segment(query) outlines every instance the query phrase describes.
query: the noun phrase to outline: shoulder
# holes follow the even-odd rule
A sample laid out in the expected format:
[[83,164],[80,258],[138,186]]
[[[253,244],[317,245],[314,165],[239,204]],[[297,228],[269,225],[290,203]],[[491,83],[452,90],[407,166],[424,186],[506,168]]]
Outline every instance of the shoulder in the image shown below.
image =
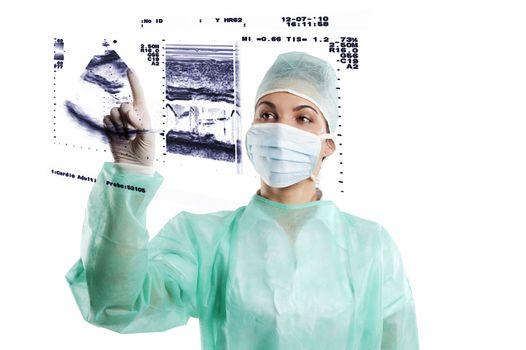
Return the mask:
[[397,247],[393,239],[384,226],[377,222],[344,212],[342,212],[344,221],[352,243],[353,242],[360,247],[360,249],[368,248],[373,250],[378,254],[385,256],[383,257],[389,256],[393,258],[399,255]]
[[376,232],[376,233],[380,230],[382,226],[378,223],[374,221],[357,216],[346,212],[342,212],[343,217],[347,224],[351,227],[358,231],[371,234]]
[[385,283],[395,280],[401,283],[405,281],[402,259],[398,247],[393,239],[384,226],[377,222],[361,218],[347,213],[343,213],[346,223],[350,228],[349,232],[350,234],[351,246],[354,246],[352,251],[361,256],[367,256],[376,259],[381,265],[383,277]]
[[374,243],[379,245],[381,241],[381,233],[384,229],[382,225],[377,222],[354,215],[346,212],[342,212],[342,217],[345,225],[352,239],[357,240],[361,242],[367,242],[370,244]]
[[343,214],[349,224],[354,235],[355,242],[360,242],[360,249],[364,249],[368,248],[374,250],[374,255],[379,257],[386,275],[391,275],[402,272],[402,261],[399,249],[392,237],[383,225],[377,222],[365,219],[346,213]]

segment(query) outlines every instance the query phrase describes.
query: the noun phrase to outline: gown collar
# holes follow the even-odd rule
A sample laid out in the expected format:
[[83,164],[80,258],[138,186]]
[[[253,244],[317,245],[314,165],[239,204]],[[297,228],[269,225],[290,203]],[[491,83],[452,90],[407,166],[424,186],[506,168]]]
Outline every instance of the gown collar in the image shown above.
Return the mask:
[[312,207],[329,205],[334,207],[334,203],[330,200],[322,200],[322,194],[321,190],[317,189],[317,194],[318,200],[306,202],[307,203],[293,204],[286,204],[270,200],[260,195],[260,189],[253,196],[249,204],[256,204],[278,208],[285,209],[298,209]]

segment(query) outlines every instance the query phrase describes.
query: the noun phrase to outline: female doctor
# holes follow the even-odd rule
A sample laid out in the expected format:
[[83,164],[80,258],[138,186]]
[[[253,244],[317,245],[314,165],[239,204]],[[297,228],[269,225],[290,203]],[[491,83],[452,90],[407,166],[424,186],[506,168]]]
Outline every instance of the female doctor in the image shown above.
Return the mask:
[[[288,52],[279,55],[264,77],[257,91],[253,124],[247,133],[245,142],[247,154],[261,178],[261,187],[247,205],[234,210],[202,214],[182,212],[171,219],[150,242],[146,224],[146,210],[163,179],[153,166],[155,140],[142,89],[135,73],[128,69],[128,78],[133,92],[133,102],[114,107],[104,121],[114,161],[105,163],[90,194],[84,219],[81,258],[69,271],[66,277],[84,319],[93,324],[123,333],[162,331],[185,324],[190,316],[199,318],[202,349],[355,349],[418,349],[418,336],[413,298],[396,245],[381,225],[340,211],[332,201],[323,199],[315,181],[324,159],[334,153],[335,145],[332,139],[338,118],[335,71],[328,62],[303,52]],[[121,184],[144,188],[145,192],[134,191],[114,185]]]

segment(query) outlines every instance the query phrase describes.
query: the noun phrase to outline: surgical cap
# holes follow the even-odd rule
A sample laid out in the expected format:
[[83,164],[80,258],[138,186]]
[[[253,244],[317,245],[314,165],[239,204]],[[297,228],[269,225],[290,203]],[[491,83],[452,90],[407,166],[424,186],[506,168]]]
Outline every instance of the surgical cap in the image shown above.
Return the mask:
[[257,91],[256,95],[255,104],[265,95],[275,92],[288,92],[308,100],[314,104],[322,113],[328,124],[330,133],[334,133],[337,124],[338,112],[337,91],[336,86],[337,80],[334,68],[327,62],[319,58],[303,52],[294,51],[280,54],[266,73]]

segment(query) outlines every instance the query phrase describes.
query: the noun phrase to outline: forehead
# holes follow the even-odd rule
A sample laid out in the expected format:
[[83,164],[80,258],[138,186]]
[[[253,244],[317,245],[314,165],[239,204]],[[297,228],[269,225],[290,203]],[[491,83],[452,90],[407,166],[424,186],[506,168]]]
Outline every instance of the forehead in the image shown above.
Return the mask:
[[[320,112],[316,105],[310,101],[304,98],[288,92],[274,92],[263,96],[258,100],[256,104],[256,108],[263,106],[271,107],[270,103],[278,108],[293,108],[299,105],[306,105],[311,107],[318,112]],[[268,104],[264,102],[271,102]]]

